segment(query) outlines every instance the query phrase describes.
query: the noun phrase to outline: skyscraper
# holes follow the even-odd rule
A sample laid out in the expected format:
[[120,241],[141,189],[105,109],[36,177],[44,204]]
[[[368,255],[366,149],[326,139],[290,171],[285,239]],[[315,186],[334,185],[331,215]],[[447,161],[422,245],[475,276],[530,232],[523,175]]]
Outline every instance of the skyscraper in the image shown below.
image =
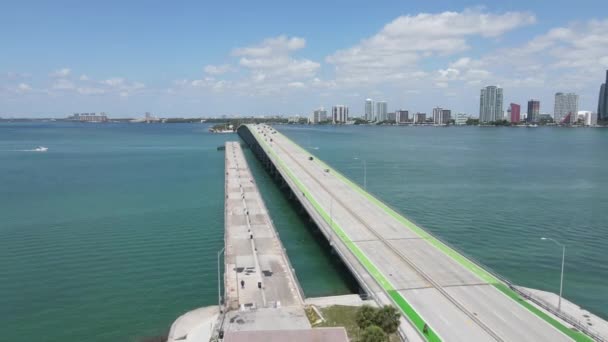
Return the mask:
[[380,122],[385,121],[388,119],[387,113],[387,102],[383,101],[379,101],[377,102],[376,103],[376,121]]
[[513,123],[519,123],[520,121],[520,106],[519,104],[511,103],[510,106],[510,122]]
[[560,124],[572,124],[576,123],[578,114],[578,95],[571,93],[563,93],[559,92],[555,94],[554,115],[554,122]]
[[451,110],[444,109],[439,107],[433,109],[433,118],[434,124],[439,125],[447,125],[449,122],[451,118]]
[[606,72],[606,82],[601,85],[598,103],[597,119],[604,122],[608,121],[608,69]]
[[371,99],[366,99],[365,104],[365,120],[370,121],[374,121],[375,115],[375,104],[373,100]]
[[495,86],[488,86],[480,90],[480,105],[479,120],[484,123],[497,121],[502,120],[503,112],[503,89],[499,87]]
[[313,112],[313,114],[312,123],[316,124],[321,122],[327,120],[327,111],[322,107]]
[[344,105],[337,105],[332,107],[332,123],[336,124],[337,123],[344,123],[348,121],[348,107]]
[[539,121],[540,119],[540,102],[541,101],[532,99],[528,101],[527,116],[526,122],[530,123],[535,123]]

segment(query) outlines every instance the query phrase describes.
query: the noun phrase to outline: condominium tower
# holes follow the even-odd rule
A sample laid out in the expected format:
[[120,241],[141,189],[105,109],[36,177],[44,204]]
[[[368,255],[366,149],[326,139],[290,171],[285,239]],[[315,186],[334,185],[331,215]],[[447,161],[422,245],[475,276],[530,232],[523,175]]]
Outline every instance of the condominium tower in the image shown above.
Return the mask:
[[366,99],[365,104],[365,120],[370,121],[374,121],[375,117],[375,104],[373,100],[371,99]]
[[376,111],[375,115],[376,117],[376,121],[380,122],[388,120],[387,103],[388,102],[383,101],[379,101],[377,102],[376,103]]
[[484,123],[497,121],[502,120],[503,112],[503,89],[499,87],[495,86],[488,86],[480,90],[480,107],[479,118],[480,122]]
[[539,121],[540,119],[540,102],[541,101],[532,99],[528,101],[527,112],[527,116],[526,121],[529,123],[534,123]]
[[348,120],[348,106],[342,105],[337,105],[332,107],[332,123],[336,124],[337,123],[346,123]]
[[559,92],[555,94],[554,115],[554,122],[560,124],[572,124],[576,123],[577,119],[578,111],[578,103],[579,99],[577,94],[571,93],[563,93]]

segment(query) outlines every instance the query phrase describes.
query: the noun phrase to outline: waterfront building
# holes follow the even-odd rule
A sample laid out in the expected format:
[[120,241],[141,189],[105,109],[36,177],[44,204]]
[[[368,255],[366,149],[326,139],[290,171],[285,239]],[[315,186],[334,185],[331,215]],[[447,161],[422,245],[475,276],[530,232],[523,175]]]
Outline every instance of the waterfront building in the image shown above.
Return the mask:
[[509,121],[516,124],[520,122],[520,112],[521,108],[519,104],[511,103],[510,106],[510,114]]
[[532,99],[528,101],[527,115],[526,119],[528,123],[537,123],[540,119],[540,101],[538,100]]
[[554,113],[553,118],[555,123],[562,124],[572,124],[576,123],[578,112],[578,103],[579,99],[577,94],[571,93],[563,93],[559,92],[555,94]]
[[380,122],[388,120],[387,111],[387,102],[385,101],[380,101],[376,102],[376,109],[375,118],[377,122]]
[[396,114],[395,112],[391,112],[387,114],[387,120],[392,123],[396,123],[397,122],[396,119]]
[[348,106],[344,105],[337,105],[332,107],[332,123],[336,124],[339,123],[346,123],[348,120]]
[[95,113],[75,113],[71,116],[68,117],[68,120],[74,121],[87,122],[107,122],[108,120],[107,115],[103,112],[98,115]]
[[409,112],[406,110],[400,110],[396,111],[396,119],[397,123],[405,123],[409,121]]
[[597,119],[604,122],[608,121],[608,69],[606,72],[606,81],[602,84],[600,88],[600,92],[598,102]]
[[311,123],[316,124],[327,120],[327,111],[322,107],[313,112]]
[[497,86],[488,86],[480,90],[480,105],[479,118],[480,122],[485,123],[497,121],[502,120],[503,112],[503,89]]
[[597,113],[590,112],[586,112],[585,115],[584,122],[585,126],[595,126],[597,125],[598,117]]
[[449,110],[438,107],[437,107],[433,109],[433,120],[434,124],[439,125],[448,125],[451,118],[451,111]]
[[464,113],[457,113],[455,119],[455,124],[458,125],[466,125],[466,123],[468,119],[467,115]]
[[426,119],[426,113],[416,113],[414,117],[414,123],[417,124],[425,123]]
[[371,99],[367,98],[365,102],[365,114],[364,119],[371,122],[375,120],[375,102]]

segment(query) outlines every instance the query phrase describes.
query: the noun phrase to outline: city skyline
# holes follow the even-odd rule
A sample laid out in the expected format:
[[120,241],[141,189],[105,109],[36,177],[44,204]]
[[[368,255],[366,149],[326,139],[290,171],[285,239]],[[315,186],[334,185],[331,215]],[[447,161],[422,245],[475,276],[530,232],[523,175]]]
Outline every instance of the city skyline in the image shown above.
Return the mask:
[[[479,6],[468,2],[403,3],[391,0],[380,6],[363,6],[364,2],[349,2],[349,20],[358,25],[332,25],[332,18],[343,11],[345,3],[259,6],[241,2],[242,12],[255,15],[236,15],[227,5],[184,3],[180,6],[161,4],[142,6],[136,2],[121,6],[112,1],[72,7],[69,2],[40,3],[33,6],[20,3],[8,4],[0,16],[0,31],[4,52],[0,58],[0,117],[56,117],[90,108],[118,117],[147,112],[164,113],[167,117],[310,113],[311,107],[343,103],[353,109],[351,116],[362,116],[361,99],[368,97],[392,104],[388,112],[401,108],[427,113],[441,98],[441,105],[458,112],[477,113],[479,87],[494,84],[506,89],[504,103],[524,103],[530,96],[551,104],[555,92],[573,92],[579,95],[580,109],[594,111],[598,106],[598,92],[608,66],[608,18],[599,16],[608,6],[600,2],[577,6],[566,13],[559,6],[516,1],[508,4]],[[33,20],[45,31],[33,27],[15,28]],[[318,19],[318,25],[308,25],[311,15]]]

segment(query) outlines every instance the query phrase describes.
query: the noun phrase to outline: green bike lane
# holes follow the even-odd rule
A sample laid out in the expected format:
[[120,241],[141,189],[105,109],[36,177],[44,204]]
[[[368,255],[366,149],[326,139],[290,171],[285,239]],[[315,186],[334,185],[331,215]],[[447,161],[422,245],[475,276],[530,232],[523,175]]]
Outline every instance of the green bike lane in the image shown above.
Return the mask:
[[344,244],[388,295],[425,340],[432,342],[436,342],[443,341],[439,335],[412,306],[405,298],[393,285],[365,254],[350,238],[346,233],[335,221],[331,219],[330,215],[286,165],[283,161],[268,144],[263,137],[260,136],[255,128],[247,125],[250,132],[255,136],[257,141],[263,145],[266,152],[271,155],[275,161],[275,166],[281,169],[294,183],[307,199],[321,217]]
[[[564,334],[575,341],[579,342],[590,342],[594,340],[581,332],[572,330],[551,316],[530,303],[523,298],[506,284],[495,276],[467,258],[438,239],[397,212],[326,163],[314,156],[314,162],[324,169],[328,169],[344,183],[358,193],[383,210],[392,217],[398,221],[405,227],[427,241],[431,245],[470,271],[482,280],[490,284],[500,292]],[[404,301],[405,306],[414,311],[411,305],[408,304],[406,299],[393,288],[389,289],[383,286],[394,301],[401,307],[400,301]],[[283,134],[277,131],[283,138],[299,150],[312,156],[314,155],[302,147]],[[366,258],[364,254],[359,249],[359,254]],[[410,316],[410,321],[414,321]],[[265,143],[264,139],[260,140]]]

